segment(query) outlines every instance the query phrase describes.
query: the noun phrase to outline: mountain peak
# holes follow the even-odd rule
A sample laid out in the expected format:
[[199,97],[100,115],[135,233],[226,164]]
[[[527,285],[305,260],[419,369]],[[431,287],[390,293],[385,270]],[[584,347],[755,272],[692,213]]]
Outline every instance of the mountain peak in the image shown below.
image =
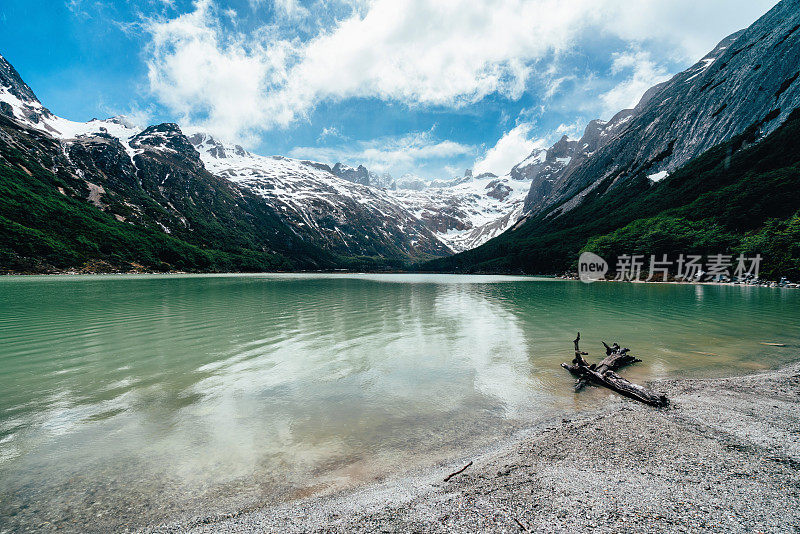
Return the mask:
[[24,103],[33,104],[33,103],[41,105],[38,99],[32,90],[22,79],[14,67],[0,54],[0,88],[4,88],[8,92]]
[[51,112],[41,104],[31,89],[22,79],[16,69],[0,54],[0,113],[9,117],[26,123],[31,126],[39,124],[44,119],[50,119],[54,118]]
[[589,192],[608,182],[614,188],[639,178],[673,171],[693,158],[752,127],[759,137],[767,135],[776,129],[800,103],[800,70],[800,13],[798,0],[783,0],[749,27],[728,36],[692,66],[646,91],[635,108],[620,111],[607,123],[593,122],[588,125],[580,144],[581,157],[552,177],[547,188],[532,188],[525,203],[525,213],[560,215],[579,205]]

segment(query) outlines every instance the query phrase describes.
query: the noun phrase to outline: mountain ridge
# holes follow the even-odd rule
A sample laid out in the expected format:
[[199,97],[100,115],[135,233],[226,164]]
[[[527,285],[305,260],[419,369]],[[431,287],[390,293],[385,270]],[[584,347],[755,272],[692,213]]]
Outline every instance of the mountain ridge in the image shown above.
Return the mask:
[[[512,188],[500,182],[450,190],[444,198],[435,189],[409,204],[404,192],[383,187],[390,176],[379,177],[361,165],[355,168],[339,163],[334,165],[275,156],[256,156],[238,145],[226,145],[201,132],[184,133],[176,123],[163,123],[140,129],[122,117],[78,123],[56,116],[46,109],[10,64],[0,55],[0,112],[6,119],[3,135],[7,152],[22,138],[32,161],[16,159],[0,152],[0,163],[15,160],[17,168],[38,165],[71,175],[74,182],[67,187],[55,186],[61,193],[85,202],[122,223],[162,232],[189,245],[232,251],[232,246],[284,258],[277,263],[303,268],[332,268],[345,266],[398,268],[409,262],[449,254],[458,243],[479,244],[509,225],[517,215],[522,193],[519,186]],[[151,260],[147,268],[191,268],[191,262],[169,267],[170,263]],[[209,259],[202,268],[217,269]],[[426,202],[426,209],[419,209],[418,202]],[[135,257],[125,256],[131,266]],[[449,209],[446,218],[438,214]],[[377,182],[378,187],[361,184]]]
[[582,138],[579,142],[583,145],[598,141],[596,149],[583,158],[576,158],[552,179],[552,191],[540,190],[533,184],[525,205],[525,214],[551,213],[552,217],[568,212],[589,192],[608,179],[612,188],[638,175],[673,171],[684,163],[760,121],[763,136],[775,130],[800,103],[800,84],[794,82],[800,69],[800,0],[783,0],[750,26],[727,37],[694,65],[647,91],[634,109],[621,111],[606,123],[599,126],[599,132],[589,132],[591,139]]
[[[649,89],[634,109],[622,110],[607,122],[596,120],[588,124],[569,163],[554,172],[533,176],[521,219],[504,233],[474,249],[421,265],[420,269],[477,272],[487,271],[553,273],[570,269],[587,242],[632,223],[637,217],[629,209],[639,209],[642,215],[659,216],[639,200],[674,183],[670,176],[684,168],[701,169],[707,153],[716,153],[723,148],[732,152],[715,161],[722,164],[737,152],[769,137],[793,117],[800,104],[800,0],[783,0],[749,27],[723,39],[716,47],[688,69]],[[757,232],[753,229],[734,228],[723,248],[745,247],[741,232]],[[678,206],[692,199],[671,199]],[[760,211],[758,224],[769,224]],[[607,213],[615,208],[625,214],[618,216]],[[756,184],[740,184],[741,189],[756,188]],[[766,192],[765,199],[783,205]],[[672,226],[672,233],[681,234],[680,226]],[[749,206],[739,206],[742,212],[752,212]]]

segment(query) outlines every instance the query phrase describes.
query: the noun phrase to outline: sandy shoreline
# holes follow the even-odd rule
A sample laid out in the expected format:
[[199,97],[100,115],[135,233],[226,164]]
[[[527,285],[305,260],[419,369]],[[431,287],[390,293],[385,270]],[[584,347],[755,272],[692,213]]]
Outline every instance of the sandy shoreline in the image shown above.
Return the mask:
[[[669,408],[658,410],[621,398],[608,401],[599,409],[542,422],[508,443],[448,466],[330,496],[315,497],[227,517],[212,517],[154,528],[147,532],[375,532],[416,531],[427,532],[524,531],[577,532],[589,530],[601,532],[752,532],[800,532],[800,361],[779,370],[730,378],[661,380],[651,384],[654,389],[665,392],[673,402]],[[443,478],[471,461],[475,463],[445,483]]]

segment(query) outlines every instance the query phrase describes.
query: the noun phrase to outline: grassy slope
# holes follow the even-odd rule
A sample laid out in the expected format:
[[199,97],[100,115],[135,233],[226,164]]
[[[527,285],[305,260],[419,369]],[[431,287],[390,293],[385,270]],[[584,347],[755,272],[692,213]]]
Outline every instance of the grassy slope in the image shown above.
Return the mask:
[[[134,224],[117,220],[112,213],[99,210],[85,199],[88,193],[83,182],[53,162],[59,146],[19,133],[13,133],[16,144],[0,141],[0,272],[44,272],[76,268],[96,270],[126,270],[140,268],[159,271],[178,270],[207,272],[224,271],[262,271],[343,268],[365,270],[403,267],[402,260],[367,257],[343,257],[307,242],[295,234],[273,214],[265,204],[248,196],[233,198],[227,190],[198,176],[193,196],[174,200],[190,223],[190,230],[171,235],[162,232],[154,222],[168,216],[168,212],[141,189],[114,184],[115,197],[110,197],[108,188],[103,200],[113,205],[129,201],[140,207],[145,216]],[[172,225],[180,231],[182,226]]]
[[645,176],[638,176],[619,187],[609,189],[610,183],[602,184],[578,207],[553,221],[540,217],[529,220],[517,230],[507,232],[474,250],[423,264],[421,269],[441,271],[553,273],[573,268],[580,250],[591,250],[610,257],[625,253],[659,254],[696,253],[760,253],[764,256],[763,273],[769,276],[800,277],[800,111],[796,110],[778,130],[752,147],[754,128],[692,160],[661,182],[652,185]]
[[21,153],[9,153],[6,146],[8,162],[0,162],[0,272],[46,272],[56,269],[88,267],[103,270],[119,269],[125,270],[138,266],[153,270],[220,271],[265,271],[319,268],[376,268],[384,266],[373,258],[340,258],[310,246],[295,255],[266,253],[258,249],[257,241],[242,228],[227,228],[219,234],[231,240],[224,248],[218,239],[205,242],[202,236],[214,227],[214,220],[203,226],[195,244],[159,231],[118,221],[112,215],[102,212],[86,201],[61,194],[58,188],[66,190],[73,186]]
[[154,270],[182,269],[187,270],[244,270],[287,269],[292,267],[291,261],[285,257],[245,250],[236,253],[198,247],[158,231],[141,228],[119,221],[88,203],[65,196],[58,191],[60,179],[35,164],[30,165],[31,176],[22,170],[0,163],[0,265],[5,270],[36,270],[50,266],[57,268],[77,267],[89,262],[105,262],[111,266],[124,268],[135,263]]

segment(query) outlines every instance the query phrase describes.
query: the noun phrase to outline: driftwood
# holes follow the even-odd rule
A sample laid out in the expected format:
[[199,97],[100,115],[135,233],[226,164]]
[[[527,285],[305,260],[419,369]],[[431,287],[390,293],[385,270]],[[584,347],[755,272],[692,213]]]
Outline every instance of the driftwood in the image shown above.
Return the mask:
[[665,396],[654,393],[639,385],[632,383],[618,375],[616,371],[624,366],[642,361],[628,354],[630,349],[620,347],[616,342],[610,346],[603,341],[607,356],[597,364],[590,364],[582,357],[589,354],[579,349],[580,332],[574,341],[575,355],[571,364],[561,363],[564,368],[578,378],[574,390],[579,391],[588,383],[608,388],[622,395],[650,405],[659,407],[668,405],[668,400]]
[[473,461],[469,461],[465,466],[458,470],[452,473],[445,477],[443,481],[446,482],[450,480],[453,477],[463,472],[464,471],[473,464]]

